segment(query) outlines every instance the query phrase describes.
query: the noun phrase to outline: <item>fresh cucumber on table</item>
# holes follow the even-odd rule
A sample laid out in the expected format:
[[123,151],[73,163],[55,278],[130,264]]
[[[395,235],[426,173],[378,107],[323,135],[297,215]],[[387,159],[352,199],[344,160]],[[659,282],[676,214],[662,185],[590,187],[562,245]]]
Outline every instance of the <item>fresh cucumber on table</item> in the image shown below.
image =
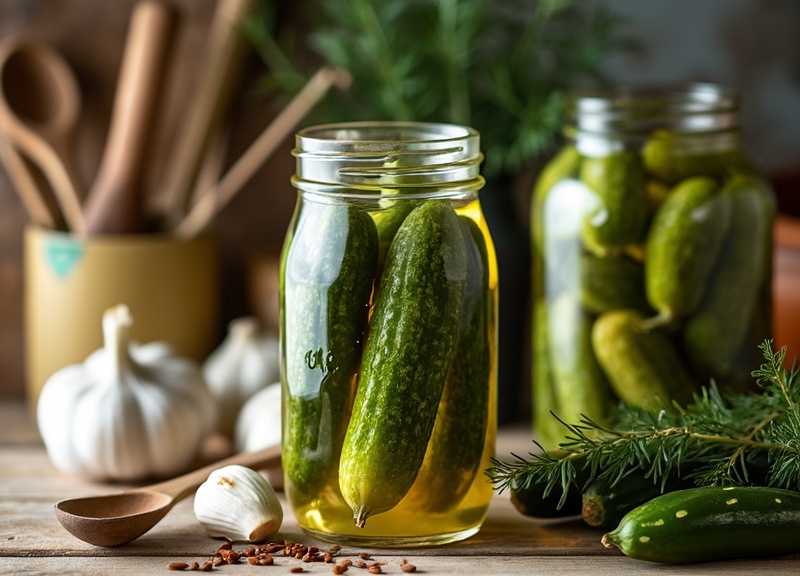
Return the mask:
[[608,547],[616,547],[631,558],[666,564],[682,564],[738,558],[777,556],[800,553],[800,539],[796,536],[800,530],[800,494],[792,491],[765,487],[730,487],[708,486],[676,491],[659,496],[636,508],[624,516],[617,528],[603,536],[602,543]]

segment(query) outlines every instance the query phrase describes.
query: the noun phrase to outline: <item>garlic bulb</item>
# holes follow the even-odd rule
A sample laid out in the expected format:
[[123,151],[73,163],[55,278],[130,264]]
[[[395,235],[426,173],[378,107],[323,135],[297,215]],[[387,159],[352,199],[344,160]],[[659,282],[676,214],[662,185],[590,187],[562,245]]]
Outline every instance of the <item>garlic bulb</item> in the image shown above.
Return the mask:
[[228,337],[207,359],[203,367],[204,376],[218,406],[218,432],[229,438],[233,438],[236,419],[243,404],[255,393],[279,378],[279,345],[276,337],[261,334],[259,322],[256,317],[243,317],[230,322]]
[[235,429],[234,442],[235,449],[239,452],[251,452],[281,443],[281,383],[273,383],[254,394],[243,406],[238,416]]
[[213,537],[223,537],[233,541],[259,542],[265,540],[279,530],[283,519],[283,508],[274,491],[266,479],[253,469],[237,465],[229,465],[212,472],[209,477],[197,490],[194,501],[194,511],[197,518],[208,534]]
[[129,342],[129,333],[133,320],[126,305],[119,305],[106,311],[102,319],[104,347],[94,352],[81,364],[71,365],[56,372],[44,385],[37,406],[38,427],[51,461],[62,471],[95,480],[137,480],[151,476],[170,476],[185,470],[196,455],[203,440],[214,429],[214,407],[197,362],[179,356],[163,341],[140,345]]
[[[234,446],[237,452],[252,452],[275,445],[280,445],[282,436],[281,423],[281,383],[274,383],[257,392],[247,400],[239,413],[236,423],[234,439]],[[264,471],[268,480],[274,488],[283,488],[283,470],[281,464],[277,465]]]

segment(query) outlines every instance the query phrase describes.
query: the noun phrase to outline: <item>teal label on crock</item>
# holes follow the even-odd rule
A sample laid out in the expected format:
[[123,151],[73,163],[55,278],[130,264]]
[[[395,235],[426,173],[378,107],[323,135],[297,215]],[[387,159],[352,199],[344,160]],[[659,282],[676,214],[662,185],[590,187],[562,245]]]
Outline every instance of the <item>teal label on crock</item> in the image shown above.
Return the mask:
[[45,258],[54,274],[59,278],[67,278],[82,258],[84,253],[84,246],[80,241],[67,237],[50,237],[45,240],[44,244]]

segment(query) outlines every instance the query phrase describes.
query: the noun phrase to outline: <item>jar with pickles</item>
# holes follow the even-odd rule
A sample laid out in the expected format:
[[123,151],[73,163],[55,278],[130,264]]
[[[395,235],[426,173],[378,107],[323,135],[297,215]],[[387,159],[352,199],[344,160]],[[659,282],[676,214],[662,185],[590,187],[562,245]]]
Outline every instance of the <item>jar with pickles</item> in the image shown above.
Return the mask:
[[329,540],[384,546],[428,545],[456,541],[476,533],[485,518],[493,489],[482,471],[492,464],[496,425],[497,268],[495,253],[477,195],[481,187],[479,134],[467,127],[428,123],[367,122],[310,127],[297,134],[295,186],[299,196],[282,253],[280,277],[284,486],[286,494],[302,529]]
[[734,89],[708,84],[693,84],[676,88],[637,88],[576,92],[569,100],[564,146],[543,169],[533,189],[531,227],[533,254],[533,418],[537,437],[545,448],[555,448],[563,440],[565,429],[550,413],[567,422],[577,422],[582,415],[604,424],[614,404],[621,401],[653,410],[691,401],[698,389],[713,382],[724,391],[743,391],[752,385],[751,371],[758,366],[761,357],[758,345],[771,335],[772,230],[776,203],[770,186],[741,146],[739,95]]

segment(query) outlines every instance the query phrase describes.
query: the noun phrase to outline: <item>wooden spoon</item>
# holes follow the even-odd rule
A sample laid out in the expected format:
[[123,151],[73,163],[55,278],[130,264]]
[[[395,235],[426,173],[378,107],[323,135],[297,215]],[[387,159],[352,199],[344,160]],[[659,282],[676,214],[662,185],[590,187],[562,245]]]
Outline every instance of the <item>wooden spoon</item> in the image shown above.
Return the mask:
[[9,143],[40,167],[52,188],[69,229],[79,236],[85,232],[76,173],[70,161],[73,131],[79,118],[80,96],[77,81],[63,58],[49,46],[18,35],[7,39],[0,46],[0,125]]
[[143,535],[156,525],[176,503],[193,493],[208,477],[214,470],[229,465],[236,464],[256,469],[272,467],[280,462],[280,445],[249,453],[241,453],[173,479],[147,487],[113,494],[63,500],[55,505],[55,515],[64,528],[79,539],[97,546],[112,547],[130,542]]
[[142,233],[144,226],[143,201],[139,188],[141,172],[154,116],[167,54],[175,21],[175,14],[171,6],[157,0],[142,0],[134,6],[120,70],[108,138],[97,176],[88,194],[85,209],[86,226],[90,234]]

